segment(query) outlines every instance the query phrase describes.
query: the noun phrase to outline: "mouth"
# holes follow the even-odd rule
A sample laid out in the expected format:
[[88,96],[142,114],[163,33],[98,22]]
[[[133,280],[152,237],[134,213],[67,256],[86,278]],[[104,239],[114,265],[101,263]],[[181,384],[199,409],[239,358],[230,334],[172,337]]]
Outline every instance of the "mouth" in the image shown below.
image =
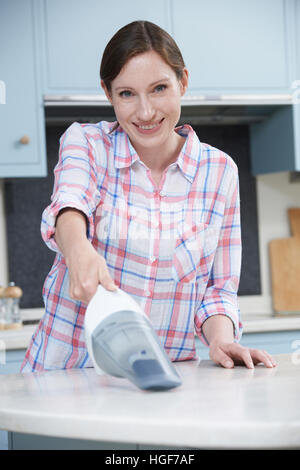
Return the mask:
[[158,131],[161,127],[161,126],[164,119],[163,117],[159,122],[154,123],[142,124],[134,124],[139,133],[149,135],[147,134],[152,134]]

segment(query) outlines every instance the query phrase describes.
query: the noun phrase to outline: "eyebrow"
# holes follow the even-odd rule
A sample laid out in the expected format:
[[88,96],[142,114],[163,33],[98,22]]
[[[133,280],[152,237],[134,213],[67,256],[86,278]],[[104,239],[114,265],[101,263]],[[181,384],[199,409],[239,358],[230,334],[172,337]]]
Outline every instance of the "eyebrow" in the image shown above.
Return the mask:
[[[170,79],[168,78],[163,78],[161,79],[151,83],[149,86],[150,87],[154,86],[156,84],[168,81],[170,81]],[[116,91],[120,89],[132,90],[134,88],[127,86],[120,86],[115,89]]]

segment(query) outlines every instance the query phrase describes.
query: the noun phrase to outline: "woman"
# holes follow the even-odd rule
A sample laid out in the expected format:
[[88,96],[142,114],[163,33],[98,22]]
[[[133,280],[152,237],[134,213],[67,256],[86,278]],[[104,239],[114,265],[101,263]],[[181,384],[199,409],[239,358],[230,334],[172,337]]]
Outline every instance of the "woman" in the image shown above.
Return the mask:
[[60,138],[59,161],[55,169],[55,182],[51,205],[44,211],[42,219],[42,236],[49,248],[57,252],[55,262],[44,284],[45,313],[33,337],[22,366],[22,372],[92,366],[84,342],[84,317],[87,304],[94,294],[99,283],[111,291],[119,287],[135,298],[149,317],[171,361],[187,360],[196,358],[194,332],[209,346],[211,360],[228,369],[240,362],[251,368],[260,361],[271,368],[276,364],[267,352],[242,347],[238,342],[241,335],[237,294],[240,272],[241,253],[238,174],[236,165],[228,155],[200,141],[189,124],[176,128],[180,115],[180,101],[188,86],[188,72],[176,43],[163,29],[148,21],[136,21],[120,29],[105,47],[100,70],[101,85],[116,114],[117,123],[80,124],[74,122]]

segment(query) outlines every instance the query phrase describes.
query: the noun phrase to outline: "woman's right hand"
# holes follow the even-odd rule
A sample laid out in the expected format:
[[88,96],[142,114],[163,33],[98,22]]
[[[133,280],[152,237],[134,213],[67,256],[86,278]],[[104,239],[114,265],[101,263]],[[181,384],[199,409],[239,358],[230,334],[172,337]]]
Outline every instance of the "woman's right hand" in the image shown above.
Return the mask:
[[69,294],[72,299],[81,301],[87,304],[96,292],[98,284],[111,291],[118,289],[111,277],[104,257],[97,253],[94,248],[87,239],[86,242],[82,243],[69,252],[66,262],[69,272]]
[[69,294],[72,299],[88,303],[96,292],[99,282],[105,288],[109,290],[116,290],[117,288],[110,276],[105,259],[96,251],[86,236],[87,226],[87,220],[85,215],[80,211],[74,208],[68,207],[60,211],[57,218],[56,225],[55,240],[59,248],[65,259],[69,272]]

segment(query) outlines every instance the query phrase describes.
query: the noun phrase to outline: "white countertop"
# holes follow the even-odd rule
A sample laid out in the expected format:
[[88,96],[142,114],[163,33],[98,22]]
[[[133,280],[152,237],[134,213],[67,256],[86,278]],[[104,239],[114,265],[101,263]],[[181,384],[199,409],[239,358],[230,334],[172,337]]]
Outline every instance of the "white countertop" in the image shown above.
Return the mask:
[[146,392],[138,389],[126,379],[97,375],[93,369],[76,369],[0,376],[0,428],[12,431],[61,437],[106,441],[198,448],[247,448],[251,449],[268,448],[300,448],[300,361],[298,356],[281,355],[275,356],[278,366],[269,370],[260,364],[251,370],[241,366],[226,370],[208,360],[183,362],[174,364],[183,379],[183,384],[175,389],[163,392]]
[[[251,333],[270,332],[296,330],[300,330],[300,315],[286,316],[279,317],[265,314],[266,315],[258,314],[257,315],[251,314],[242,316],[242,320],[244,329],[243,333]],[[6,350],[21,349],[27,349],[32,336],[37,327],[37,323],[33,325],[25,325],[21,328],[16,330],[0,330],[0,349],[4,347]],[[40,319],[43,314],[43,309],[27,309],[22,311],[22,315],[24,320]]]

